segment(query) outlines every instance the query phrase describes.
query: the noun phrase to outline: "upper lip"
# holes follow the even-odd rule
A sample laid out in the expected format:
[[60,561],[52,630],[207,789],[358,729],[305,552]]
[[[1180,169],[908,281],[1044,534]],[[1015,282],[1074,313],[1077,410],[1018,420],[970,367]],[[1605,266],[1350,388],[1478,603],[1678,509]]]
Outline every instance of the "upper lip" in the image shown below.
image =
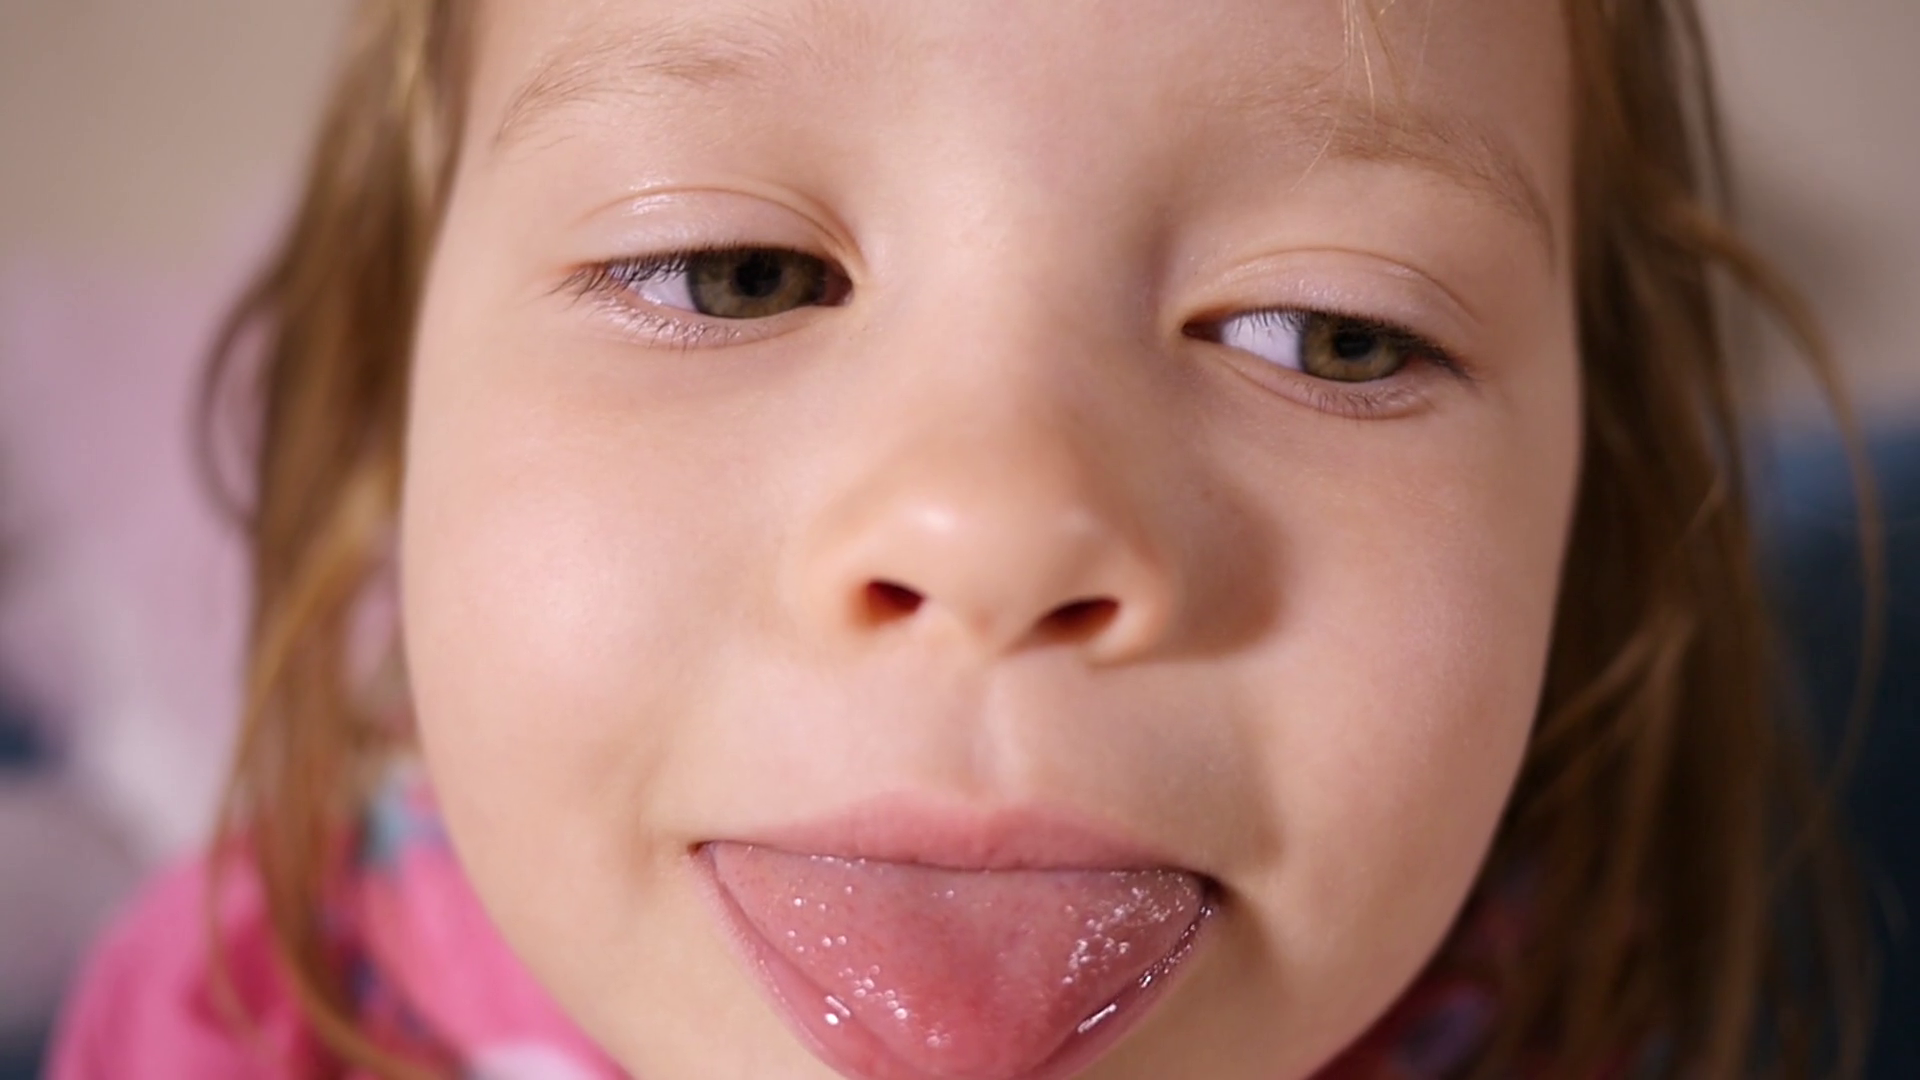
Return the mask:
[[1016,806],[981,809],[936,803],[907,796],[886,796],[863,802],[826,817],[756,830],[751,837],[734,838],[735,842],[818,856],[915,864],[958,870],[1113,870],[1182,869],[1162,850],[1064,810],[1035,806]]

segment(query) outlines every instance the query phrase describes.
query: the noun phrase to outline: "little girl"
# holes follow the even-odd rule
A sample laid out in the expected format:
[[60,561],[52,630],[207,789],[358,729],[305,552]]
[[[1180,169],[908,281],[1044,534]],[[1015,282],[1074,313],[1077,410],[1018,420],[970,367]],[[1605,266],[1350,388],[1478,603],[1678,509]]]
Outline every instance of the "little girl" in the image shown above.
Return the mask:
[[[65,1018],[54,1079],[378,1076],[683,1080],[1086,1080],[1808,1075],[1838,1029],[1794,1004],[1846,964],[1843,936],[1786,937],[1786,914],[1830,912],[1823,888],[1782,889],[1828,859],[1802,832],[1804,769],[1777,731],[1776,678],[1749,546],[1732,379],[1709,294],[1723,273],[1806,330],[1798,308],[1713,213],[1714,135],[1697,24],[1684,0],[706,0],[363,0],[297,221],[228,328],[215,376],[257,356],[261,411],[249,515],[257,590],[246,714],[223,831],[207,858],[158,882],[101,947]],[[400,597],[397,641],[368,617],[391,561]],[[406,659],[397,707],[378,677],[382,650]]]

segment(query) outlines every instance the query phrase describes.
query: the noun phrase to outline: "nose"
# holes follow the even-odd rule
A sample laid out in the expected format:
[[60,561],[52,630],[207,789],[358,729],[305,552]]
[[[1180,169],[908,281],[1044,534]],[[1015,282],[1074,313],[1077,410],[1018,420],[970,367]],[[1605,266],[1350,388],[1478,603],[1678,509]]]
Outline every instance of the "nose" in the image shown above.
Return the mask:
[[1075,649],[1091,664],[1113,664],[1149,656],[1167,638],[1179,597],[1176,568],[1160,538],[1139,474],[1127,469],[1125,439],[1100,437],[1097,426],[1038,389],[1020,395],[1003,383],[989,394],[951,387],[921,396],[920,404],[889,410],[897,435],[877,439],[811,525],[792,571],[802,617],[814,632],[860,643],[917,630],[958,640],[963,648],[988,658],[1046,646]]

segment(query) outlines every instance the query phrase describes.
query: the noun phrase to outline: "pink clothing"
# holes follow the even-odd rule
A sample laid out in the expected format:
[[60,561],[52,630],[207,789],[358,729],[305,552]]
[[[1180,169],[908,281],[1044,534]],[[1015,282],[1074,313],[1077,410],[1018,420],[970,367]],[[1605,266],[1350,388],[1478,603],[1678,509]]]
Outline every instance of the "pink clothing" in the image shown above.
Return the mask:
[[216,1079],[296,1076],[294,1071],[275,1065],[311,1059],[312,1051],[286,987],[266,950],[265,911],[256,881],[235,882],[223,898],[218,917],[235,939],[229,955],[236,997],[254,1004],[258,1035],[251,1046],[235,1037],[208,981],[204,866],[198,862],[175,869],[157,880],[99,944],[63,1019],[48,1080],[99,1080],[119,1076]]
[[[625,1075],[566,1019],[500,939],[445,843],[424,787],[414,782],[385,793],[371,812],[357,872],[327,912],[352,977],[362,1026],[383,1045],[432,1045],[457,1062],[456,1075],[473,1080],[625,1080]],[[209,861],[200,858],[155,880],[99,944],[71,999],[56,1037],[49,1080],[302,1080],[317,1073],[322,1057],[275,956],[261,881],[236,861],[223,876],[217,912],[234,993],[251,1024],[239,1022],[214,981],[209,940]]]
[[[501,940],[460,871],[423,783],[402,776],[370,806],[355,868],[326,912],[328,932],[349,975],[361,1028],[383,1046],[427,1047],[461,1080],[627,1080],[625,1075],[561,1013]],[[49,1080],[301,1080],[317,1074],[323,1058],[277,962],[260,880],[237,861],[226,872],[216,908],[233,992],[250,1024],[241,1024],[212,976],[208,863],[200,859],[160,877],[99,944],[58,1031]],[[1321,1074],[1320,1080],[1434,1080],[1454,1074],[1480,1043],[1492,1020],[1493,999],[1469,974],[1484,954],[1510,944],[1517,927],[1512,906],[1482,902],[1435,966],[1362,1041]]]

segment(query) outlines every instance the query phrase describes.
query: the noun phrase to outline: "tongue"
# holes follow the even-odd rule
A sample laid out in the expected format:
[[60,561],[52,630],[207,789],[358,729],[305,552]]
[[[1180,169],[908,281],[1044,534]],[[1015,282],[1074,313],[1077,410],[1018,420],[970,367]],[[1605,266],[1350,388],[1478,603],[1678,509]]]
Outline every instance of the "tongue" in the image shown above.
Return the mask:
[[1202,912],[1203,890],[1196,875],[1168,870],[1102,871],[1070,870],[961,871],[918,865],[806,855],[730,843],[713,847],[717,878],[755,930],[822,996],[817,1004],[868,1031],[906,1067],[927,1076],[960,1080],[1011,1080],[1039,1068],[1075,1035],[1104,1020],[1109,1003],[1169,959]]

